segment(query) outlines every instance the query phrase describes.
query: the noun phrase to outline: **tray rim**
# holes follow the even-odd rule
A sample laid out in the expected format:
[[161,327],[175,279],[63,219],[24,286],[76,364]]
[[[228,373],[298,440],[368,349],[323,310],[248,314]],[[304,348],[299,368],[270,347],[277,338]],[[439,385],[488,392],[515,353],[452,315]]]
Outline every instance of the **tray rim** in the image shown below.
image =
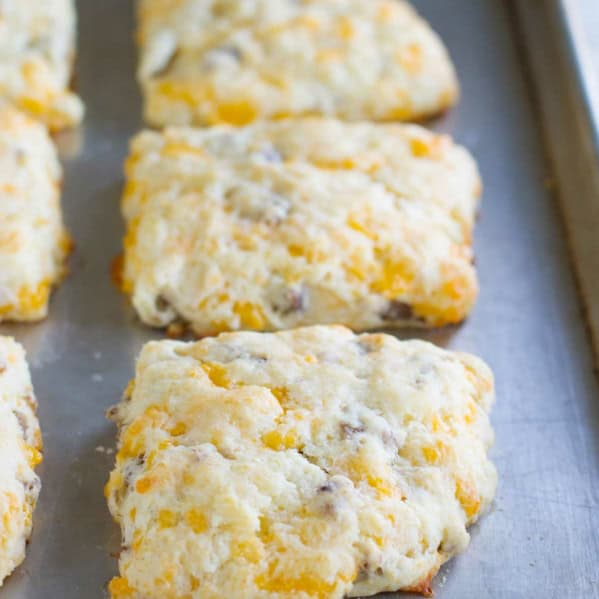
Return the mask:
[[580,6],[573,0],[547,0],[543,2],[531,2],[527,0],[511,0],[517,33],[523,46],[526,70],[534,103],[539,107],[541,128],[553,176],[546,185],[554,190],[566,233],[566,240],[575,273],[575,279],[583,307],[583,319],[587,327],[594,353],[595,373],[599,378],[599,90],[581,21]]

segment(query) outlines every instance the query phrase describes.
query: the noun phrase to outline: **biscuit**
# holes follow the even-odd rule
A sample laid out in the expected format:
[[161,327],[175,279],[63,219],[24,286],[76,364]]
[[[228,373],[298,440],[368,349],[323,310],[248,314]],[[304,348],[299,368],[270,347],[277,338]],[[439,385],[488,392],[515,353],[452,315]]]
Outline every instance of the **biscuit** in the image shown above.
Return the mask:
[[402,342],[384,333],[356,335],[340,326],[318,326],[277,333],[227,333],[195,343],[164,341],[147,343],[138,361],[135,380],[130,384],[122,403],[110,411],[120,430],[116,464],[106,488],[111,513],[122,528],[120,575],[109,584],[113,599],[193,598],[298,599],[364,596],[386,591],[411,590],[430,593],[430,581],[443,563],[466,548],[470,539],[467,529],[488,507],[495,492],[496,472],[486,453],[494,438],[488,416],[494,396],[492,372],[474,356],[446,351],[422,341]]
[[41,121],[54,130],[72,126],[80,122],[83,114],[83,105],[79,98],[68,89],[73,61],[76,22],[73,0],[4,0],[0,5],[0,98],[7,100]]
[[64,273],[64,262],[70,247],[70,241],[63,226],[59,200],[61,177],[61,169],[54,146],[44,126],[25,115],[11,108],[3,107],[0,111],[0,320],[31,321],[41,319],[47,315],[49,297],[52,286],[58,282]]
[[32,515],[40,489],[40,482],[34,471],[35,466],[41,461],[41,436],[38,422],[35,414],[36,404],[23,348],[12,339],[0,336],[0,584],[24,560],[26,545],[32,531]]
[[480,186],[476,165],[468,153],[449,139],[414,125],[351,124],[333,120],[309,119],[256,124],[244,128],[216,127],[205,130],[169,129],[161,133],[145,132],[135,138],[126,168],[128,182],[124,193],[123,210],[128,227],[124,261],[124,286],[143,322],[160,328],[185,321],[198,336],[236,329],[276,330],[314,324],[345,324],[357,330],[405,325],[436,326],[458,322],[469,313],[478,292],[472,258],[471,237]]
[[458,94],[458,85],[452,64],[440,39],[407,3],[396,0],[200,0],[141,0],[139,11],[139,38],[141,56],[138,77],[144,93],[146,119],[155,126],[178,125],[247,124],[257,119],[278,119],[293,116],[328,116],[348,120],[416,120],[436,114],[454,103]]

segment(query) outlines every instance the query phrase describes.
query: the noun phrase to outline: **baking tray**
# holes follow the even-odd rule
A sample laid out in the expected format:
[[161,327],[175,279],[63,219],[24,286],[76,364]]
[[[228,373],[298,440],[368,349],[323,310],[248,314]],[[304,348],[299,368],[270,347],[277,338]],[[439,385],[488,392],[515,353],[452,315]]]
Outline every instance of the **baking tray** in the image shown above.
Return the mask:
[[[553,163],[554,178],[560,189],[559,196],[561,211],[568,235],[579,286],[584,302],[586,320],[594,342],[595,354],[599,359],[599,38],[597,34],[599,22],[599,5],[596,0],[549,0],[544,7],[539,3],[520,0],[515,4],[531,69],[530,73],[536,93],[534,98],[542,116],[543,131],[549,155]],[[555,93],[557,81],[561,93]]]
[[[417,6],[444,38],[457,65],[463,88],[461,104],[431,126],[452,134],[477,155],[485,182],[482,216],[476,232],[477,262],[482,293],[474,313],[464,326],[419,334],[444,346],[477,353],[489,362],[496,374],[498,399],[493,417],[497,440],[492,455],[501,475],[494,508],[473,530],[470,550],[444,568],[435,585],[440,599],[599,597],[599,388],[594,375],[591,349],[556,198],[555,173],[549,166],[525,45],[526,33],[513,3],[505,0],[416,0]],[[123,226],[119,215],[122,163],[130,136],[141,127],[140,99],[134,79],[133,2],[122,0],[81,0],[77,86],[87,105],[87,117],[82,130],[61,136],[59,141],[65,165],[64,212],[77,246],[71,262],[71,275],[53,298],[50,317],[44,324],[0,327],[2,333],[15,335],[28,348],[44,434],[45,460],[39,471],[44,482],[27,559],[0,592],[1,599],[92,599],[106,596],[106,582],[115,574],[120,535],[106,508],[102,490],[113,461],[115,430],[104,418],[105,409],[117,401],[133,372],[134,360],[143,342],[161,335],[142,327],[109,279],[111,259],[119,252]],[[533,13],[533,33],[541,35],[540,13],[555,2],[521,0]],[[576,187],[569,186],[564,202],[577,202]],[[573,143],[573,129],[564,128],[564,142]],[[552,93],[562,86],[556,67]]]

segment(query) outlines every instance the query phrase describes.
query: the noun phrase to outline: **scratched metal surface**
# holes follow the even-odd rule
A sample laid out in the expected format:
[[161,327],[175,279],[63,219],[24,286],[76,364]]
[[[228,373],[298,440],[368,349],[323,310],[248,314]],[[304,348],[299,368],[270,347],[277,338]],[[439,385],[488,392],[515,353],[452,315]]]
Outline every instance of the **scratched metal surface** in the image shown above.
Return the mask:
[[[599,597],[599,392],[556,204],[546,184],[550,174],[544,162],[539,130],[506,3],[500,0],[415,1],[444,37],[456,62],[464,90],[461,105],[433,126],[453,134],[477,155],[486,185],[482,214],[475,239],[482,294],[472,317],[462,327],[425,335],[444,346],[474,352],[488,360],[496,373],[498,400],[493,416],[498,440],[492,454],[502,477],[494,509],[473,529],[470,550],[443,569],[435,588],[442,599]],[[133,76],[134,64],[132,2],[121,0],[80,0],[79,90],[88,106],[87,120],[79,133],[60,139],[65,162],[64,212],[78,246],[71,265],[72,274],[53,299],[50,319],[38,326],[0,326],[0,332],[14,335],[28,347],[45,439],[45,460],[40,472],[44,484],[27,560],[0,592],[0,599],[89,599],[104,597],[106,581],[117,571],[111,552],[118,550],[119,534],[106,509],[102,489],[114,457],[96,448],[114,448],[114,431],[102,414],[117,399],[132,373],[134,358],[143,342],[160,335],[142,328],[109,279],[109,263],[119,249],[122,228],[118,206],[122,182],[121,167],[129,138],[140,126],[140,100]]]

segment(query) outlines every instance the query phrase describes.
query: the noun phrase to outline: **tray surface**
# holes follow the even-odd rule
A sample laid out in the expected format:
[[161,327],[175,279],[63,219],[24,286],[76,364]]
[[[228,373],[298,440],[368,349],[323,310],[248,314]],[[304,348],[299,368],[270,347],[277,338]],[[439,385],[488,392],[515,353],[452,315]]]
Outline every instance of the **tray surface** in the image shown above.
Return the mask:
[[[555,199],[547,184],[550,174],[544,160],[544,149],[506,3],[499,0],[418,1],[414,3],[443,36],[457,65],[464,95],[458,107],[433,125],[468,146],[478,158],[485,183],[482,216],[475,236],[482,295],[472,317],[460,328],[418,334],[447,347],[474,352],[488,361],[496,374],[498,399],[493,415],[497,439],[492,454],[501,475],[495,508],[473,530],[469,551],[449,564],[436,581],[437,596],[444,599],[559,597],[599,598],[599,390]],[[0,326],[0,333],[13,335],[28,348],[45,442],[45,460],[39,471],[44,485],[35,517],[35,529],[26,561],[0,592],[1,599],[74,599],[104,597],[106,583],[115,572],[120,533],[109,517],[102,490],[112,465],[115,430],[103,417],[105,409],[116,402],[133,372],[134,360],[143,342],[162,335],[143,328],[109,279],[110,262],[119,251],[123,228],[119,213],[122,165],[129,137],[141,127],[141,102],[134,78],[133,2],[79,0],[78,89],[88,107],[83,129],[59,138],[65,164],[65,218],[78,246],[71,262],[71,275],[53,299],[50,318],[42,325]]]

